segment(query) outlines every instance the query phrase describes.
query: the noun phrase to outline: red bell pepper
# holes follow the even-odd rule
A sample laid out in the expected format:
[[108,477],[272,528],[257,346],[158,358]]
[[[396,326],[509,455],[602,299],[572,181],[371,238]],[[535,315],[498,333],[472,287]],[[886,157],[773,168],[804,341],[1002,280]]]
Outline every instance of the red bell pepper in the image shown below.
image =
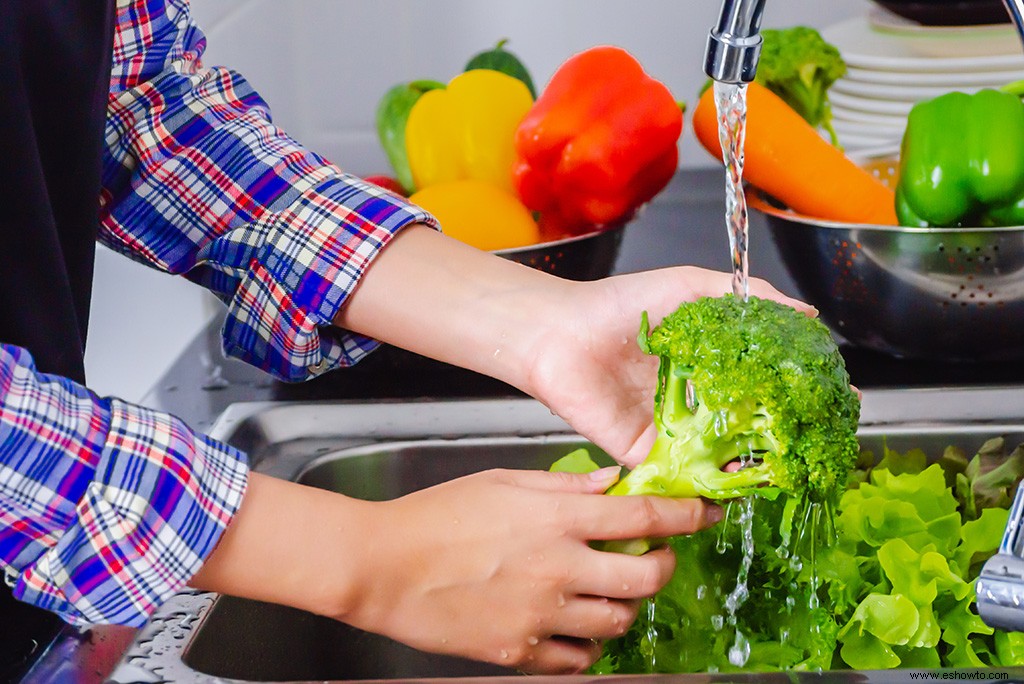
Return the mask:
[[683,128],[683,111],[664,84],[646,74],[639,62],[623,48],[602,45],[574,55],[561,66],[516,131],[516,156],[512,177],[518,194],[526,206],[541,214],[542,227],[548,236],[588,232],[628,220],[639,207],[663,190],[677,169],[679,139]]

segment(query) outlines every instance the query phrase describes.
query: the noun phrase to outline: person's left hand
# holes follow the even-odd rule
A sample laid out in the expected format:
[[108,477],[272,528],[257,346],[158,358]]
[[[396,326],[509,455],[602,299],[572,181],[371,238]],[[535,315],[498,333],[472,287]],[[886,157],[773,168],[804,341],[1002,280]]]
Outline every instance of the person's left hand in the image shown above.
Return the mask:
[[[625,465],[632,466],[643,460],[654,440],[653,411],[658,359],[641,352],[637,340],[642,311],[647,311],[652,327],[684,301],[691,301],[703,296],[719,296],[731,291],[731,275],[692,267],[679,267],[611,277],[603,280],[570,284],[571,296],[563,298],[565,305],[562,318],[530,353],[527,390],[584,436]],[[750,295],[779,301],[813,316],[814,308],[784,295],[763,280],[750,279]]]

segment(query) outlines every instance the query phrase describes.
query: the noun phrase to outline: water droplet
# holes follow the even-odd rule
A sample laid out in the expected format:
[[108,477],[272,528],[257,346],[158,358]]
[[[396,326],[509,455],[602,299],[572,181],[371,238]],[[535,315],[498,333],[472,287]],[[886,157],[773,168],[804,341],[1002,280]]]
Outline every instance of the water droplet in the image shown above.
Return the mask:
[[736,667],[740,667],[744,666],[749,658],[751,649],[749,641],[741,631],[737,629],[734,643],[730,649],[728,654],[729,662]]
[[527,638],[527,643],[531,646],[535,646],[539,644],[539,638],[535,636],[531,636]]
[[566,599],[564,595],[564,594],[559,593],[557,597],[556,605],[559,607],[564,607],[566,604]]
[[728,423],[727,416],[725,411],[717,411],[714,416],[713,425],[716,436],[721,437],[725,436],[728,431]]
[[723,628],[724,624],[724,616],[720,615],[713,615],[711,618],[711,623],[714,630],[719,631]]
[[652,673],[656,671],[656,650],[658,635],[655,619],[656,605],[655,600],[653,598],[645,600],[644,624],[645,626],[644,635],[644,641],[640,649],[647,655],[647,660],[648,672]]
[[502,649],[500,652],[500,656],[502,660],[507,660],[510,656],[509,652],[506,650]]

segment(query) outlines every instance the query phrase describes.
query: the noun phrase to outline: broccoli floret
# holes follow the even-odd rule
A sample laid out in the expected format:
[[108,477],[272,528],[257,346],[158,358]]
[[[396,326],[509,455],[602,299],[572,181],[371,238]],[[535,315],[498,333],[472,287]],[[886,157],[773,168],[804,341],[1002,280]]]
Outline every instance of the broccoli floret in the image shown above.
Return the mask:
[[[816,500],[828,500],[843,489],[860,453],[856,434],[860,402],[850,386],[845,364],[828,330],[821,322],[773,301],[752,297],[746,302],[728,294],[720,298],[704,298],[683,305],[649,332],[645,315],[638,340],[647,353],[661,357],[654,415],[658,436],[646,459],[609,490],[609,494],[652,494],[681,497],[731,498],[755,493],[765,495],[783,491]],[[728,474],[721,469],[734,460],[747,461],[742,469]]]
[[832,144],[838,146],[838,138],[832,123],[832,115],[827,93],[832,84],[846,73],[846,65],[838,49],[826,41],[817,30],[806,26],[796,26],[785,29],[767,29],[762,31],[763,42],[755,80],[778,95],[813,126],[824,128],[829,134]]

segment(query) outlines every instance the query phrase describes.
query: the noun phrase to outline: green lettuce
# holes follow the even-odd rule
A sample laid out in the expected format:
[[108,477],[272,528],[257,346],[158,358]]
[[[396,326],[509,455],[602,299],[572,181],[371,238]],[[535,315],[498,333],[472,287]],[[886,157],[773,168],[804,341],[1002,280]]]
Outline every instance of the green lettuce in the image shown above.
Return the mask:
[[[982,564],[999,546],[1015,490],[1024,473],[1024,445],[1008,453],[1003,440],[990,440],[970,459],[952,446],[934,460],[918,449],[901,454],[886,448],[879,459],[866,453],[838,500],[814,504],[787,495],[774,500],[756,497],[728,502],[726,520],[716,528],[669,540],[677,555],[677,571],[624,637],[607,642],[593,673],[658,673],[1012,666],[1024,664],[1024,635],[990,629],[976,613],[974,584]],[[744,545],[754,548],[747,567],[744,563]]]

